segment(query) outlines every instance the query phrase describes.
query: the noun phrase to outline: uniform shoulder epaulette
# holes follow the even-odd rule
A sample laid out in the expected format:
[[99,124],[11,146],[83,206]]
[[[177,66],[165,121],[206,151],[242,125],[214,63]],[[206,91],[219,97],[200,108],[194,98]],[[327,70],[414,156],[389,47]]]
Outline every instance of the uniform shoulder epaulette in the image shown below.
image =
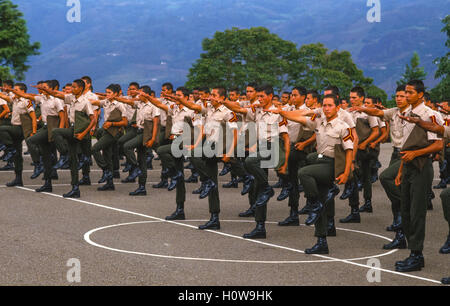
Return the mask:
[[282,125],[286,125],[287,127],[288,123],[288,122],[286,118],[282,118],[284,119],[279,123],[279,127],[284,126]]
[[234,122],[237,122],[238,120],[238,118],[235,112],[231,112],[231,114],[234,116],[228,121],[232,123]]
[[317,114],[315,114],[311,117],[311,121],[316,121],[314,120],[318,117]]

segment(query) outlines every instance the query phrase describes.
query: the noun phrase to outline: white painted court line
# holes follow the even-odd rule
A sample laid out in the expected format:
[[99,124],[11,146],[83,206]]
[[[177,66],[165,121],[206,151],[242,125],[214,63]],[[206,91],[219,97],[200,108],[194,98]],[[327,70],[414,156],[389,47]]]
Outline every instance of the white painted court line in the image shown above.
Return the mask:
[[[124,213],[142,217],[152,219],[163,222],[182,226],[198,230],[198,227],[190,225],[172,221],[168,221],[160,218],[139,213],[116,208],[100,204],[98,204],[78,199],[66,199],[59,195],[54,194],[50,193],[41,193],[43,194],[76,202],[88,205],[102,208]],[[316,254],[311,255],[317,257],[324,259],[331,260],[348,264],[361,267],[366,269],[375,270],[401,276],[439,284],[441,284],[440,281],[417,276],[409,274],[371,266],[361,264],[343,259],[339,259],[328,256]],[[242,237],[229,234],[223,232],[208,230],[203,231],[223,236],[246,241],[248,242],[281,249],[299,253],[304,254],[304,251],[260,241],[259,240],[245,239]],[[31,192],[35,192],[34,190],[23,187],[15,187],[15,188]]]
[[[186,260],[219,262],[240,263],[269,264],[288,264],[311,263],[318,263],[335,262],[338,260],[320,260],[298,261],[291,261],[285,260],[281,261],[245,260],[225,259],[192,257],[183,257],[139,252],[120,249],[115,248],[103,245],[93,241],[90,236],[95,233],[104,230],[116,227],[139,224],[154,223],[164,223],[161,221],[142,221],[138,222],[134,222],[110,225],[94,229],[84,234],[84,238],[88,243],[94,246],[112,251],[123,253],[155,257]],[[398,250],[392,250],[382,254],[358,258],[347,259],[345,260],[354,261],[380,257],[390,255]],[[254,223],[254,221],[246,220],[221,220],[221,222],[248,223]],[[183,222],[205,222],[208,220],[183,220]],[[277,224],[277,222],[265,222],[269,224]],[[387,237],[378,236],[382,238],[391,241]],[[361,233],[371,235],[370,233],[360,232]]]

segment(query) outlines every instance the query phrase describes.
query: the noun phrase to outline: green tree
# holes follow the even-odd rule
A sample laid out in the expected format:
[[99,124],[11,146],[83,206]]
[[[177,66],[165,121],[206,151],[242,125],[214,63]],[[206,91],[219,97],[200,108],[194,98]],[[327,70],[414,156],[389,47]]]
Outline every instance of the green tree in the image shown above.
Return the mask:
[[397,86],[404,85],[406,85],[408,81],[413,80],[425,80],[427,75],[423,67],[420,67],[420,58],[417,52],[414,52],[413,56],[410,61],[410,64],[407,64],[406,67],[404,74],[403,74],[401,79],[397,82]]
[[29,56],[38,55],[38,51],[40,47],[39,43],[30,43],[30,39],[23,15],[10,0],[0,0],[0,79],[10,79],[23,80],[25,77],[24,73],[31,67],[26,64]]
[[240,87],[250,82],[265,83],[273,85],[275,89],[281,90],[289,84],[288,67],[295,58],[297,50],[294,43],[282,39],[265,28],[261,27],[245,29],[232,28],[223,32],[216,32],[212,39],[204,39],[202,45],[204,52],[190,70],[186,86],[190,88],[198,86],[209,86]]
[[350,89],[355,85],[366,87],[372,85],[373,79],[364,77],[362,70],[358,69],[356,65],[353,61],[351,55],[348,51],[344,51],[340,52],[336,50],[331,52],[321,43],[302,45],[298,51],[296,60],[290,68],[289,73],[291,85],[300,85],[322,91],[329,85],[335,85],[341,90],[343,98],[348,96]]
[[[438,101],[442,101],[450,98],[450,52],[446,52],[448,53],[444,56],[435,60],[435,62],[438,66],[438,69],[435,74],[435,79],[441,78],[440,83],[436,87],[431,90],[431,95],[432,99]],[[450,15],[447,15],[443,20],[444,26],[442,32],[447,33],[447,40],[445,44],[450,49]]]

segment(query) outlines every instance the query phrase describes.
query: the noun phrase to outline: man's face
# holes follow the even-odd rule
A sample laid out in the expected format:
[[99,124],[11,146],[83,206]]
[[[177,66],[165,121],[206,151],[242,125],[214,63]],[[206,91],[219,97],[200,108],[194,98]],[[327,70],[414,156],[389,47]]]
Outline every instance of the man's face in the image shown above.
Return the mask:
[[200,97],[202,101],[207,101],[209,99],[209,95],[211,95],[207,92],[201,91],[198,93],[200,93]]
[[215,107],[219,107],[221,104],[215,101],[216,100],[223,101],[224,99],[224,97],[220,96],[219,91],[218,89],[213,89],[211,93],[213,100],[211,100],[211,104]]
[[72,85],[72,93],[75,95],[81,95],[83,92],[83,88],[76,83],[74,82]]
[[298,90],[293,90],[291,94],[291,99],[293,104],[298,105],[303,104],[303,103],[305,100],[305,96],[301,96]]
[[354,106],[358,106],[358,107],[362,106],[364,99],[364,97],[359,97],[358,93],[355,92],[351,92],[350,95],[350,101],[353,107]]
[[[176,96],[180,99],[185,100],[189,97],[185,97],[182,91],[176,91]],[[175,102],[178,104],[179,104],[179,102]]]
[[106,89],[106,98],[111,101],[115,99],[116,98],[118,94],[113,92],[112,90],[108,89]]
[[64,90],[64,93],[68,94],[72,94],[73,90],[72,92],[73,87],[70,85],[71,86],[66,86]]
[[239,98],[239,96],[237,92],[231,91],[229,94],[229,100],[234,102],[238,100]]
[[135,97],[137,96],[137,92],[135,92],[139,89],[134,85],[128,87],[127,95],[128,95],[134,98]]
[[25,93],[24,92],[19,86],[14,86],[14,90],[15,90],[21,93]]
[[193,90],[192,94],[193,96],[194,101],[198,101],[200,99],[200,95],[198,90]]
[[402,109],[406,108],[408,105],[406,98],[406,94],[405,91],[398,91],[396,94],[396,103],[398,108]]
[[348,101],[346,100],[342,100],[341,103],[341,108],[345,110],[346,109],[349,107]]
[[309,108],[313,107],[316,103],[317,102],[317,98],[313,98],[313,95],[312,94],[308,94],[305,101],[307,107]]
[[418,102],[422,100],[423,96],[423,93],[419,93],[415,90],[414,86],[406,85],[406,92],[405,90],[406,95],[406,99],[408,103],[408,104],[413,105],[417,104]]
[[91,89],[91,85],[90,82],[89,84],[87,80],[83,79],[83,80],[85,84],[85,91],[89,91]]
[[322,107],[326,118],[329,119],[333,118],[336,116],[339,109],[339,107],[335,105],[334,100],[331,98],[325,98],[323,101],[323,107]]
[[275,102],[279,102],[279,98],[274,96],[272,101]]
[[246,91],[247,99],[251,101],[256,99],[257,98],[257,94],[255,89],[252,87],[247,87]]
[[256,96],[263,107],[264,107],[271,103],[273,98],[273,94],[268,95],[263,91],[261,92],[257,92],[257,94]]
[[284,93],[283,93],[281,97],[281,102],[284,106],[285,105],[289,102],[290,96],[290,94]]
[[163,86],[161,92],[165,94],[169,94],[168,95],[172,94],[172,90],[170,90],[165,86]]
[[374,108],[375,106],[374,101],[370,98],[366,98],[364,104],[365,107],[368,108]]

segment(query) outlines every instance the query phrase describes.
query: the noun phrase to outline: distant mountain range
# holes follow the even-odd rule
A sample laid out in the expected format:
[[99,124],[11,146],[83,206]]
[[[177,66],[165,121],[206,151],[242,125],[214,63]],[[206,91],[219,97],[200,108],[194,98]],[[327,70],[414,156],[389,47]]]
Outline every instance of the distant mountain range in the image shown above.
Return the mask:
[[427,86],[432,87],[438,83],[434,78],[435,67],[433,60],[447,53],[445,45],[446,36],[441,31],[443,25],[441,21],[450,10],[450,0],[381,0],[381,23],[369,23],[366,18],[369,8],[366,0],[294,0],[290,1],[256,0],[81,0],[81,23],[69,23],[66,19],[67,10],[66,0],[45,0],[39,1],[13,0],[24,13],[32,40],[41,42],[41,55],[30,58],[31,69],[27,73],[27,84],[43,79],[56,78],[65,83],[83,75],[90,75],[95,81],[94,85],[101,91],[111,82],[119,83],[125,86],[130,80],[149,85],[158,91],[163,82],[171,81],[177,86],[184,84],[189,69],[202,52],[202,40],[213,36],[215,32],[235,27],[244,28],[263,26],[284,39],[292,41],[298,45],[320,42],[330,49],[347,50],[352,53],[354,61],[366,76],[374,78],[375,84],[390,93],[395,89],[395,81],[399,79],[411,57],[416,50],[428,75]]

